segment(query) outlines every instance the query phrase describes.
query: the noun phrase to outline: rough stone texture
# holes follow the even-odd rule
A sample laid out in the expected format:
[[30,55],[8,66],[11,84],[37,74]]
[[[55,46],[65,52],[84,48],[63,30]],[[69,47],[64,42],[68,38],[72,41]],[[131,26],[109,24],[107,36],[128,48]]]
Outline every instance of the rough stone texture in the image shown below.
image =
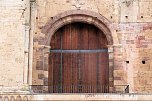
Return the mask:
[[[55,16],[66,11],[71,10],[88,10],[99,14],[107,19],[110,23],[109,27],[112,35],[113,41],[113,53],[111,61],[115,62],[108,65],[114,68],[113,77],[109,79],[114,79],[114,85],[129,85],[130,92],[135,93],[151,93],[152,91],[152,42],[152,0],[37,0],[33,3],[31,13],[29,12],[29,0],[0,0],[0,88],[3,87],[8,90],[15,91],[19,89],[23,89],[28,82],[28,60],[29,49],[28,42],[29,38],[28,34],[29,20],[31,14],[31,29],[30,34],[34,36],[32,39],[34,42],[30,44],[33,50],[31,54],[32,54],[34,59],[30,58],[33,63],[32,69],[30,69],[32,80],[30,81],[34,85],[42,85],[47,84],[48,72],[48,56],[49,46],[45,46],[45,35],[42,31],[42,28]],[[145,60],[145,64],[141,63]]]
[[[18,88],[22,88],[22,84],[23,86],[25,82],[24,76],[25,76],[23,69],[28,67],[25,66],[26,54],[23,52],[26,51],[26,41],[27,39],[26,26],[28,18],[28,15],[26,15],[26,11],[28,3],[27,0],[21,1],[23,0],[0,0],[0,88],[1,86],[5,88],[5,86],[8,91],[14,90],[12,91],[16,91],[21,90]],[[11,89],[8,88],[11,87]]]
[[[89,10],[100,14],[105,17],[111,22],[110,29],[112,33],[113,40],[114,56],[113,61],[114,59],[114,70],[113,74],[114,78],[114,85],[129,85],[130,87],[130,92],[152,92],[151,88],[152,84],[150,83],[151,81],[151,70],[150,72],[151,66],[151,55],[150,57],[151,51],[151,43],[152,45],[151,39],[152,26],[151,15],[152,13],[150,8],[152,7],[152,6],[150,6],[152,2],[151,0],[129,0],[125,1],[125,0],[120,1],[116,0],[62,0],[62,2],[59,1],[61,0],[37,0],[37,23],[36,23],[38,27],[35,36],[36,40],[40,40],[34,42],[35,44],[34,46],[39,50],[38,46],[43,44],[43,41],[41,40],[44,36],[42,32],[41,33],[41,28],[47,24],[53,17],[60,13],[62,13],[68,10],[72,10],[81,9]],[[33,83],[38,84],[40,84],[40,80],[35,79]],[[146,61],[146,64],[142,64],[142,61]],[[39,54],[39,52],[37,52],[33,54]],[[127,64],[126,61],[130,61]],[[49,10],[52,9],[54,10]],[[35,71],[34,74],[36,73]],[[142,79],[145,78],[147,79]]]
[[[120,69],[116,71],[115,69],[115,71],[117,76],[119,75],[119,76],[124,78],[124,84],[126,84],[126,83],[130,85],[130,91],[133,92],[151,92],[151,83],[150,85],[151,79],[151,75],[150,75],[152,72],[150,69],[151,53],[151,39],[150,35],[152,23],[131,23],[129,24],[120,24],[119,26],[118,33],[123,35],[122,36],[121,41],[120,41],[122,45],[122,59],[123,57],[122,65],[123,63],[121,70],[125,71],[127,73],[123,73],[126,74],[123,76],[118,74]],[[117,64],[117,60],[118,59],[119,61],[121,60],[117,57],[119,56],[118,54],[116,55],[115,64],[116,64],[118,65],[122,64],[120,63]],[[145,61],[145,64],[142,64],[142,61]],[[125,61],[129,61],[129,63],[125,63]],[[118,53],[120,53],[119,50]],[[119,67],[114,67],[117,68]]]

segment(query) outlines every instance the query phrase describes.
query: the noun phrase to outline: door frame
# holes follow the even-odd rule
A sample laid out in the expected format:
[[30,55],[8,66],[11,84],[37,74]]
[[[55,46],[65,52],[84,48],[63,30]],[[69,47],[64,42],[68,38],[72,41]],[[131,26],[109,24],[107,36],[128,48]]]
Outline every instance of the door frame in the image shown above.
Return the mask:
[[[109,92],[111,92],[113,91],[114,81],[113,70],[114,72],[114,64],[113,43],[113,38],[110,30],[111,28],[111,22],[103,16],[98,13],[92,11],[86,10],[70,10],[62,13],[58,14],[55,16],[50,18],[50,19],[46,24],[45,26],[41,27],[40,27],[42,34],[46,35],[45,36],[42,40],[38,40],[39,44],[41,44],[43,48],[42,51],[43,56],[42,56],[41,60],[39,60],[40,63],[41,61],[45,69],[44,71],[44,75],[46,75],[46,70],[48,74],[49,62],[49,52],[51,48],[50,44],[51,40],[51,39],[53,35],[58,29],[67,24],[69,24],[75,22],[82,22],[87,23],[93,25],[103,32],[105,35],[107,39],[108,43],[107,48],[108,46],[109,62]],[[45,85],[48,84],[48,77],[44,78],[43,80],[43,84],[41,85]],[[46,79],[47,78],[47,81]]]

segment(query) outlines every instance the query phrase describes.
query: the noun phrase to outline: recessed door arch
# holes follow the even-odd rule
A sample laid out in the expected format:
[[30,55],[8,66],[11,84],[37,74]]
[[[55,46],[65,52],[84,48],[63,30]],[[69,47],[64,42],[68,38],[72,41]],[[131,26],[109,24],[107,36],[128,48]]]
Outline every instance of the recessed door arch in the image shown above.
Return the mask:
[[72,23],[64,26],[62,27],[57,31],[53,35],[50,43],[51,47],[49,59],[49,88],[50,92],[55,93],[101,93],[108,92],[109,90],[109,64],[108,47],[107,49],[108,42],[106,37],[104,33],[96,27],[92,25],[84,23],[76,22],[77,23]]
[[108,41],[108,45],[112,45],[113,44],[113,40],[112,35],[110,30],[111,22],[103,16],[101,14],[88,10],[69,10],[58,14],[55,16],[50,18],[50,19],[46,24],[45,26],[39,28],[42,28],[42,33],[46,34],[45,35],[44,45],[49,46],[51,40],[53,35],[58,29],[67,24],[75,22],[82,22],[86,23],[91,24],[97,27],[104,32],[105,35]]

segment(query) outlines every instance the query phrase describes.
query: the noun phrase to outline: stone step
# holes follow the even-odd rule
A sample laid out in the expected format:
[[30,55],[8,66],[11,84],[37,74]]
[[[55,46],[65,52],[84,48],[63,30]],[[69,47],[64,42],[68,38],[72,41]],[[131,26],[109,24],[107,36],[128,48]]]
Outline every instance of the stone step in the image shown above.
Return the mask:
[[49,100],[54,101],[54,100],[63,101],[71,101],[69,100],[76,101],[80,100],[83,101],[88,100],[97,101],[95,100],[102,101],[151,101],[152,99],[152,94],[110,94],[112,93],[106,94],[107,93],[103,94],[0,94],[0,101],[32,101],[30,100],[35,101],[44,101],[48,100],[51,101]]

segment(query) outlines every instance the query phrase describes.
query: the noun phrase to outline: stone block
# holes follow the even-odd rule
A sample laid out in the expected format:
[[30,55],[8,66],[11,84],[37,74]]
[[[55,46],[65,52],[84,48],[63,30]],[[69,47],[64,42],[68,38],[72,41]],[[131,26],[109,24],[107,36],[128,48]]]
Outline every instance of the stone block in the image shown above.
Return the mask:
[[43,70],[44,69],[43,62],[44,61],[37,61],[36,68],[36,70]]

